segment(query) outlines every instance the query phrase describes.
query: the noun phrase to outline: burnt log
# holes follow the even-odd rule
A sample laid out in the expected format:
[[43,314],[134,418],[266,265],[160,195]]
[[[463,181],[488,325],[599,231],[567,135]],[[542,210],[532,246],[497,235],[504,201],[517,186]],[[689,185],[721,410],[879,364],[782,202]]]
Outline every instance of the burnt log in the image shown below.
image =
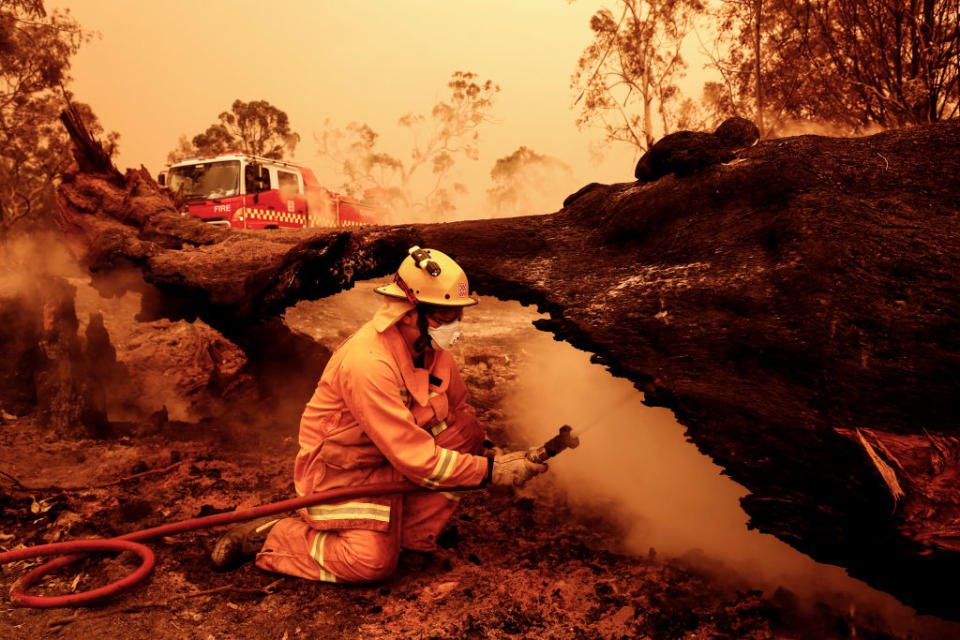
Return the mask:
[[755,528],[775,535],[818,560],[847,567],[850,573],[924,611],[956,619],[960,488],[956,486],[958,419],[955,399],[960,370],[960,194],[960,122],[953,121],[854,139],[807,136],[765,141],[739,152],[740,163],[703,166],[690,176],[665,175],[655,182],[591,186],[553,215],[454,223],[354,229],[249,232],[215,229],[178,215],[171,197],[142,171],[128,172],[123,183],[87,172],[66,176],[58,194],[64,217],[88,264],[96,271],[131,265],[169,302],[172,314],[192,313],[231,337],[278,315],[287,306],[349,288],[355,280],[389,274],[411,244],[437,247],[463,264],[479,293],[535,305],[550,316],[537,325],[592,353],[616,374],[631,379],[649,404],[669,407],[687,428],[689,439],[751,493],[741,501]]
[[680,131],[669,134],[658,141],[641,157],[636,166],[634,174],[638,181],[645,182],[655,181],[662,177],[671,173],[681,177],[690,175],[710,165],[733,161],[737,156],[738,150],[751,146],[759,140],[759,131],[754,123],[744,118],[734,117],[726,120],[712,133],[695,131]]

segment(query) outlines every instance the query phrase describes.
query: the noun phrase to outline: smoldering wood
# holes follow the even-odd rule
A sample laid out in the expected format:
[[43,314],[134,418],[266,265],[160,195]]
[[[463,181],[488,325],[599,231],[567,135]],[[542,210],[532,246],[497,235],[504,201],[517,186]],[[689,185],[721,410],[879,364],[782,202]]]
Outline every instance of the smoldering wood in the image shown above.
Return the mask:
[[[820,561],[837,564],[922,611],[957,618],[958,525],[956,380],[960,379],[959,233],[960,122],[953,121],[854,139],[807,136],[766,141],[738,153],[740,162],[707,166],[689,176],[666,175],[653,182],[594,185],[550,215],[429,225],[402,225],[345,230],[227,231],[179,215],[171,195],[142,170],[118,174],[77,172],[65,177],[58,194],[65,228],[93,275],[133,266],[157,293],[154,313],[199,317],[243,346],[244,337],[300,300],[323,297],[394,270],[411,244],[440,248],[462,263],[478,293],[535,305],[548,316],[537,326],[593,354],[615,374],[630,379],[651,405],[671,408],[696,446],[751,492],[741,502],[755,528],[773,534]],[[882,457],[905,494],[897,507],[874,458]],[[859,428],[871,444],[873,459],[855,435]]]

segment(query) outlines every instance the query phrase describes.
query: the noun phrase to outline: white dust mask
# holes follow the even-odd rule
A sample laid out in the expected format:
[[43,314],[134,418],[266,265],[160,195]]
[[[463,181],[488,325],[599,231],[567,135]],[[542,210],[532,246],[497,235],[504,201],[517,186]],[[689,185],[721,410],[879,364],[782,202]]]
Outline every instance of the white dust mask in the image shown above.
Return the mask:
[[459,339],[461,334],[460,329],[460,319],[435,328],[430,326],[427,333],[440,349],[448,349],[454,345]]

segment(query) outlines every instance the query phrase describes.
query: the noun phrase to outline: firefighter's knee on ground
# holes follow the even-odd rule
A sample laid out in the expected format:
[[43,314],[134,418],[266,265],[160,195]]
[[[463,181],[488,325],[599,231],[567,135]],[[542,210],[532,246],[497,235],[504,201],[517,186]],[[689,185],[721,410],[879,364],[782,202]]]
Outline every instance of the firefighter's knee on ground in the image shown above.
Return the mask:
[[363,582],[378,582],[388,579],[395,571],[399,554],[399,548],[394,537],[390,534],[370,531],[343,531],[339,541],[342,546],[343,559],[354,575],[350,581]]

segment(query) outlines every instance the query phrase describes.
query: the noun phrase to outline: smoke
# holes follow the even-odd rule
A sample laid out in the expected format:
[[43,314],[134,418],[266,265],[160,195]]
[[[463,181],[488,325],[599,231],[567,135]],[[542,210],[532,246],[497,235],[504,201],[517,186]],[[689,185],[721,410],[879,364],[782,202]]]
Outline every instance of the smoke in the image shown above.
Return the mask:
[[8,286],[28,290],[35,288],[37,277],[43,275],[66,277],[76,277],[83,272],[58,233],[47,231],[37,231],[31,234],[13,232],[0,241],[0,272]]
[[564,197],[578,188],[579,184],[570,166],[556,158],[538,153],[522,145],[513,153],[497,160],[490,174],[494,186],[487,190],[488,214],[492,217],[513,216],[551,212],[560,208]]
[[877,124],[871,124],[855,130],[832,123],[804,120],[786,120],[776,124],[772,132],[768,133],[767,137],[774,137],[778,138],[805,135],[813,135],[833,137],[865,137],[885,131],[885,128]]
[[[8,289],[15,282],[20,295],[28,295],[50,277],[61,278],[70,284],[75,291],[73,303],[77,321],[77,334],[82,351],[90,359],[89,328],[93,321],[95,331],[106,332],[105,343],[113,347],[128,343],[139,325],[136,318],[141,306],[141,294],[129,291],[105,298],[92,286],[90,276],[79,264],[59,234],[19,235],[2,245],[2,257]],[[169,380],[159,375],[153,380],[141,380],[124,375],[118,375],[114,367],[107,371],[107,364],[117,365],[115,360],[111,363],[90,361],[90,365],[99,368],[95,373],[105,393],[107,416],[110,421],[141,419],[165,407],[174,419],[187,416],[187,402],[175,392]],[[119,275],[111,276],[100,274],[101,280],[123,281],[126,286],[129,279]]]
[[50,384],[41,391],[35,379],[35,372],[42,368],[49,368],[44,360],[46,353],[40,343],[48,329],[52,331],[58,317],[63,319],[62,326],[70,326],[69,311],[62,298],[69,295],[69,286],[58,287],[56,291],[48,290],[55,280],[50,274],[72,274],[71,265],[60,245],[43,236],[38,242],[28,235],[7,230],[7,235],[0,238],[0,409],[10,414],[21,415],[31,412],[39,405],[50,404],[45,400],[54,394],[43,392],[52,388],[56,380],[55,374],[48,377]]
[[[335,150],[321,154],[319,178],[330,189],[343,190],[346,194],[383,209],[386,213],[380,223],[388,224],[433,223],[551,213],[560,209],[564,198],[582,186],[583,180],[577,178],[569,165],[557,158],[521,146],[509,155],[497,159],[488,173],[490,180],[484,180],[478,160],[471,158],[460,158],[438,173],[420,171],[401,181],[397,173],[399,165],[388,162],[389,154],[370,154],[363,145],[334,143],[335,131],[328,128],[323,135],[315,135],[321,147]],[[374,160],[381,169],[378,173],[378,185],[363,190],[370,178],[356,179],[357,167],[365,166]],[[334,163],[332,157],[343,158]]]
[[[840,611],[880,613],[889,625],[913,632],[923,629],[934,638],[945,623],[934,618],[919,617],[892,597],[846,575],[841,568],[820,564],[770,535],[746,529],[747,517],[738,502],[747,492],[685,439],[684,430],[669,410],[642,405],[642,394],[627,381],[613,377],[603,367],[589,363],[589,355],[532,328],[513,334],[522,344],[516,382],[503,407],[515,438],[525,446],[540,444],[557,433],[558,427],[568,423],[581,438],[580,448],[564,452],[550,462],[550,474],[528,486],[533,493],[559,487],[571,504],[595,512],[598,507],[625,530],[621,551],[641,555],[653,548],[660,554],[674,557],[741,588],[759,588],[771,595],[780,587],[797,595],[809,607],[824,602]],[[533,321],[537,315],[512,304],[484,300],[483,306],[498,305],[503,317],[521,314]]]
[[[138,422],[161,410],[172,420],[185,420],[198,418],[195,404],[206,406],[216,401],[216,390],[209,393],[203,388],[184,389],[184,381],[201,380],[209,368],[211,380],[236,364],[238,349],[202,323],[174,323],[164,320],[148,323],[139,321],[144,293],[151,289],[137,272],[122,270],[97,274],[95,287],[90,273],[77,262],[61,233],[36,232],[8,237],[0,246],[0,296],[9,304],[31,300],[42,307],[51,304],[46,289],[62,281],[73,297],[71,308],[77,319],[63,339],[76,342],[78,350],[71,356],[77,359],[74,375],[91,377],[91,388],[102,390],[107,420]],[[7,332],[21,344],[16,349],[26,352],[35,347],[39,326],[25,327],[22,331]],[[209,352],[234,357],[231,363],[221,356],[206,364],[208,352],[188,353],[189,348],[204,344],[203,339],[217,346]],[[19,373],[29,378],[35,374],[31,368]],[[23,317],[25,326],[40,320]]]
[[642,405],[642,395],[626,380],[614,378],[601,367],[589,363],[589,355],[542,334],[532,335],[524,346],[525,356],[520,366],[516,391],[510,396],[507,412],[521,428],[523,438],[534,444],[552,436],[561,424],[570,424],[583,437],[581,446],[550,463],[556,476],[572,500],[587,503],[599,500],[615,504],[621,521],[635,523],[626,542],[634,552],[646,552],[650,546],[675,556],[697,548],[733,564],[758,563],[775,572],[794,571],[807,564],[804,557],[767,535],[746,531],[744,513],[739,509],[738,500],[748,492],[739,485],[720,475],[720,469],[683,437],[683,430],[669,410]]
[[[0,334],[3,358],[0,368],[0,404],[9,414],[56,411],[73,433],[83,430],[72,425],[79,410],[52,393],[53,384],[80,388],[79,397],[92,397],[106,424],[104,434],[145,433],[157,429],[188,429],[187,424],[203,425],[203,432],[242,442],[253,441],[250,436],[295,426],[330,352],[302,335],[291,332],[278,321],[239,329],[235,343],[198,319],[182,319],[188,311],[180,301],[168,301],[133,268],[91,273],[77,262],[62,233],[35,233],[8,237],[0,245],[0,311],[6,323]],[[69,310],[70,322],[57,325],[56,338],[69,348],[71,366],[60,377],[36,376],[48,364],[39,358],[45,331],[44,312],[54,301]]]
[[570,166],[555,157],[539,154],[522,145],[513,153],[497,160],[490,174],[490,181],[485,184],[481,179],[454,181],[444,189],[435,191],[425,206],[403,206],[398,199],[388,203],[389,223],[394,224],[444,222],[545,214],[559,210],[565,197],[582,186],[582,181],[575,176]]

